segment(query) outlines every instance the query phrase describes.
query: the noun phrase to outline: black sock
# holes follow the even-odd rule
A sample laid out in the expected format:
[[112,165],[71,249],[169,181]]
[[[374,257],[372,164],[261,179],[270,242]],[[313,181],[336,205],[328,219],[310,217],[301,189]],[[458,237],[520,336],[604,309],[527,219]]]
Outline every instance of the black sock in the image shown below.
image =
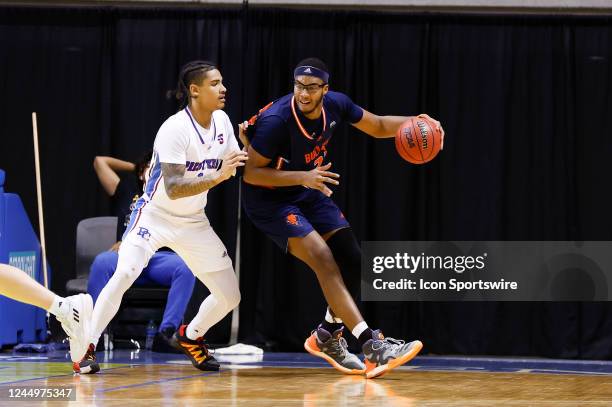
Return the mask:
[[372,333],[373,333],[372,329],[368,328],[366,328],[359,336],[358,340],[362,348],[364,345],[367,341],[372,339]]
[[327,331],[331,334],[342,327],[344,323],[331,323],[325,320],[323,320],[323,321],[319,326]]
[[176,330],[177,329],[171,326],[170,327],[164,328],[164,329],[159,332],[168,339],[172,337],[172,336]]

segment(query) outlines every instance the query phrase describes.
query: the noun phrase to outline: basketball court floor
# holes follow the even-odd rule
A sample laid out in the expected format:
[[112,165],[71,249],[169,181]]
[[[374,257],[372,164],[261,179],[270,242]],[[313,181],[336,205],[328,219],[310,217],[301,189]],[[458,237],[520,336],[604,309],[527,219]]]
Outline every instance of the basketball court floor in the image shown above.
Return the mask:
[[[0,405],[31,406],[47,405],[120,406],[350,406],[368,405],[397,406],[612,406],[612,362],[533,359],[443,357],[418,357],[409,364],[378,379],[368,380],[362,377],[342,375],[317,358],[305,353],[267,353],[262,356],[219,356],[222,366],[221,372],[204,372],[197,370],[181,355],[155,353],[143,350],[135,351],[98,352],[102,371],[95,375],[72,375],[69,360],[64,352],[33,354],[0,353],[0,393],[5,395]],[[8,390],[26,387],[60,387],[73,386],[77,401],[52,401],[28,400],[16,402],[7,399]]]

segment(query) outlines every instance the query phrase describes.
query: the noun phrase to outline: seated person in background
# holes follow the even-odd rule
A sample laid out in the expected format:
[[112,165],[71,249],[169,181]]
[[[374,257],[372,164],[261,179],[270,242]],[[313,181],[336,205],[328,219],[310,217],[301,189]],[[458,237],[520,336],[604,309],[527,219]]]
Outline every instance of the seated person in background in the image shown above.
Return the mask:
[[[95,302],[103,288],[113,275],[117,266],[119,246],[130,216],[132,203],[142,191],[151,156],[149,151],[139,162],[133,163],[110,157],[99,156],[94,159],[94,169],[105,191],[112,199],[113,214],[118,217],[117,234],[117,241],[109,250],[98,255],[91,266],[88,283],[88,292]],[[136,281],[135,285],[157,284],[170,287],[165,311],[153,344],[154,351],[176,352],[168,343],[175,330],[179,327],[192,293],[195,282],[195,277],[180,257],[168,249],[162,248],[152,257],[140,276]]]

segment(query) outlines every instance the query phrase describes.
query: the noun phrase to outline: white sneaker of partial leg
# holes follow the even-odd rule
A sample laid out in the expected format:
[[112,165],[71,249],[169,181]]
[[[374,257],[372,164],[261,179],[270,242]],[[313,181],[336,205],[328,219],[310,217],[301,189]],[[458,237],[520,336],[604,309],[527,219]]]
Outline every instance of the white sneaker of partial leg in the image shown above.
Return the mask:
[[61,324],[63,329],[69,337],[71,358],[73,362],[78,362],[82,359],[86,352],[90,341],[89,337],[90,321],[92,316],[93,306],[93,302],[92,297],[88,294],[80,294],[64,298],[68,303],[68,308],[66,314],[61,317],[56,317]]

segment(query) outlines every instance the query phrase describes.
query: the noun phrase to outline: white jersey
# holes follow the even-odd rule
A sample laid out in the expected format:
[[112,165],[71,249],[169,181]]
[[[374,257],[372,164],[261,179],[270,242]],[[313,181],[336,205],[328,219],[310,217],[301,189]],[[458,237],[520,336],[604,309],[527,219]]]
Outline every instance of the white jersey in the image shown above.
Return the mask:
[[192,179],[217,171],[220,167],[223,157],[232,151],[239,151],[240,149],[236,140],[231,122],[227,114],[221,110],[213,111],[210,129],[205,129],[199,125],[188,109],[183,109],[166,120],[160,128],[156,136],[149,174],[142,200],[153,208],[160,210],[174,216],[185,218],[201,219],[205,218],[204,209],[207,202],[207,191],[197,195],[172,200],[167,196],[161,171],[161,163],[176,164],[183,164],[187,167],[183,178]]

